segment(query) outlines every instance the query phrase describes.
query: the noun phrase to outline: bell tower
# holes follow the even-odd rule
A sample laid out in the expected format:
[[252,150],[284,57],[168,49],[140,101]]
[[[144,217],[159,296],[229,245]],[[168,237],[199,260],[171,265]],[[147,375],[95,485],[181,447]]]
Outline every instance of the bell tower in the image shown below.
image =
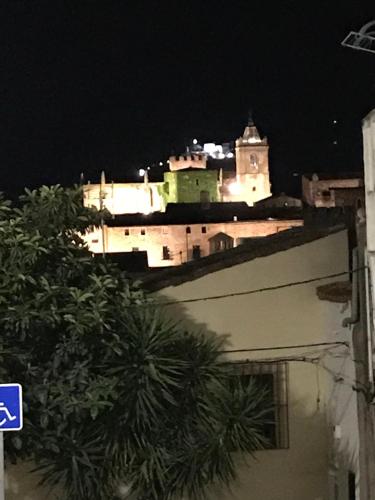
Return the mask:
[[242,136],[236,140],[236,146],[235,150],[236,158],[236,166],[237,184],[239,185],[242,199],[251,206],[257,201],[265,198],[271,195],[271,189],[269,177],[269,171],[268,152],[269,148],[267,138],[261,139],[258,130],[254,123],[251,113],[250,113],[247,125]]

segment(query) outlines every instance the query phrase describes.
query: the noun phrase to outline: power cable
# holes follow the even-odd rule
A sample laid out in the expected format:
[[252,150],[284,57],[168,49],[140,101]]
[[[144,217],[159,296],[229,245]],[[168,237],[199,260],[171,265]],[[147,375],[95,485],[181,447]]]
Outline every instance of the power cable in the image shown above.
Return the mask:
[[169,306],[173,305],[191,303],[221,299],[255,294],[287,288],[315,282],[339,277],[352,274],[363,270],[367,268],[367,265],[353,270],[341,272],[300,281],[290,282],[279,285],[277,285],[244,291],[217,295],[194,298],[162,302],[153,302],[141,304],[132,304],[125,306],[125,308],[165,306]]
[[319,343],[301,344],[283,346],[265,347],[253,348],[243,349],[223,350],[219,353],[229,353],[250,352],[262,351],[279,350],[283,349],[302,348],[310,347],[327,346],[342,346],[349,347],[349,343],[344,341],[337,341],[333,342],[323,342]]

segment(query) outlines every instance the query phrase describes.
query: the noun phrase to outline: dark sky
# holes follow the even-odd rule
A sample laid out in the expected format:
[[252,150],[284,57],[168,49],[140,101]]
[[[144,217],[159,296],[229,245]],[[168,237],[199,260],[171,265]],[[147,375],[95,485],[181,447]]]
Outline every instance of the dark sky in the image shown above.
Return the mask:
[[339,44],[348,32],[375,18],[375,3],[358,0],[324,1],[196,1],[60,0],[0,0],[0,157],[1,189],[10,192],[43,184],[77,182],[83,170],[87,179],[96,180],[104,168],[108,179],[123,180],[130,170],[141,165],[166,159],[171,150],[179,150],[186,140],[195,136],[204,141],[225,141],[234,139],[242,133],[249,107],[253,108],[255,121],[262,133],[268,135],[271,148],[271,173],[275,191],[292,189],[291,172],[341,170],[355,170],[361,166],[361,119],[375,104],[375,55],[344,48]]

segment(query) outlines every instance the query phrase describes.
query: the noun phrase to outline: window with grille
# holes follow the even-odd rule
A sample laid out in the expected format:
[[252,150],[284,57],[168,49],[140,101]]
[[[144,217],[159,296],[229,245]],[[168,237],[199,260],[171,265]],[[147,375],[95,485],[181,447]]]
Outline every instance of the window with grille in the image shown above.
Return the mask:
[[260,389],[266,389],[267,399],[269,397],[272,408],[269,420],[271,421],[264,424],[264,432],[269,444],[268,449],[284,449],[289,447],[288,412],[287,364],[283,362],[266,363],[262,362],[248,362],[244,363],[236,363],[235,368],[245,386],[249,382],[249,378],[255,378],[257,384]]
[[170,260],[171,258],[170,251],[168,246],[163,246],[162,249],[162,256],[163,260]]

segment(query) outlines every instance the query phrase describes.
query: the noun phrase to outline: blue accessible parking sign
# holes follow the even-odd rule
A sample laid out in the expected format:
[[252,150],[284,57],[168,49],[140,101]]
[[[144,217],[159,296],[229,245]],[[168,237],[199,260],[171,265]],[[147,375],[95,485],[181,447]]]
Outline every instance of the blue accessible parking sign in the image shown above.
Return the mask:
[[20,384],[12,383],[14,384],[0,384],[0,431],[14,431],[21,430],[23,426],[22,401],[22,388]]

